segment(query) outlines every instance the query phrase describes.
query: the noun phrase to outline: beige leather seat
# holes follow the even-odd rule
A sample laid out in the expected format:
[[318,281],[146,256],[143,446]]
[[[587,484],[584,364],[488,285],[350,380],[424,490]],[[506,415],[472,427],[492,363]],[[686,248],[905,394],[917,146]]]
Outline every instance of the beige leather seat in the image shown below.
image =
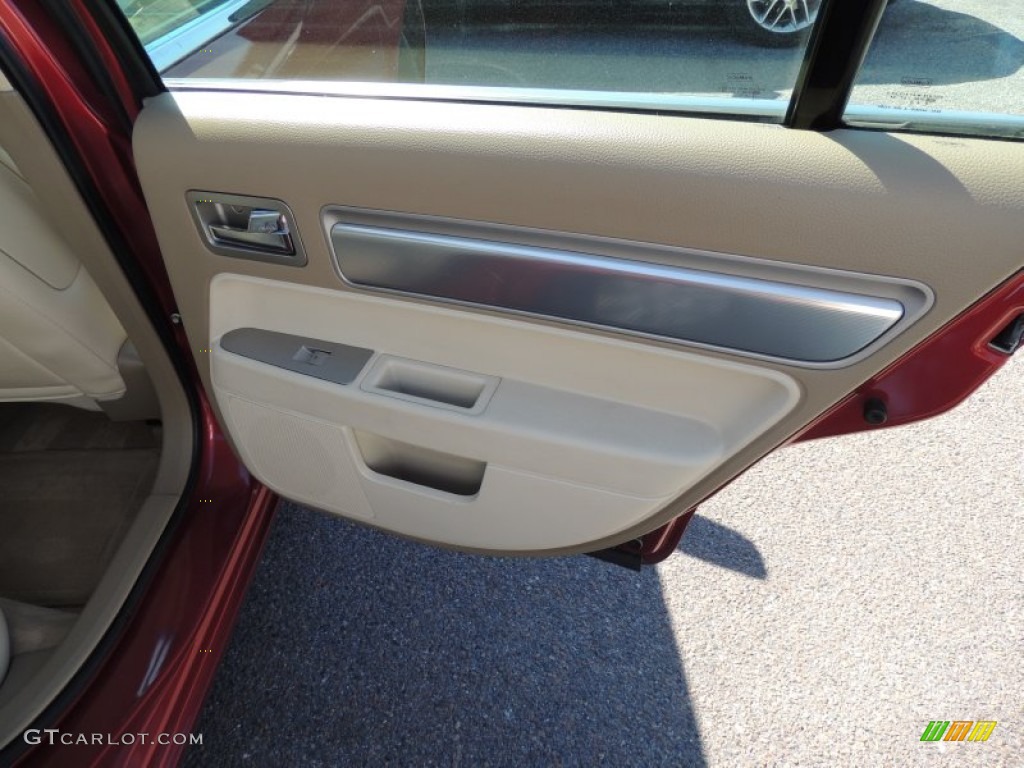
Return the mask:
[[52,650],[58,647],[65,639],[78,618],[78,613],[19,602],[0,597],[0,684],[5,682],[16,687],[24,684]]
[[63,400],[86,406],[97,401],[116,399],[126,391],[117,364],[118,353],[127,336],[99,290],[61,236],[56,233],[44,217],[35,196],[7,155],[0,150],[0,401]]

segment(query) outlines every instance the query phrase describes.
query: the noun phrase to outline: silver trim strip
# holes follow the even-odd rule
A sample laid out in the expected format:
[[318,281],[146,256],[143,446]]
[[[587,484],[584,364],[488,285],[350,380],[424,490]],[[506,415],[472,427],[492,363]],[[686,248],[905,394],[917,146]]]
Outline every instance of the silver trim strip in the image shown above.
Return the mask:
[[442,101],[655,111],[724,117],[743,117],[781,122],[788,105],[788,94],[784,92],[779,99],[757,99],[689,93],[652,93],[517,87],[475,86],[343,81],[317,81],[223,78],[166,78],[165,84],[169,90],[192,91],[219,91],[413,100]]
[[355,223],[337,213],[329,235],[342,278],[353,285],[571,321],[584,324],[805,363],[833,363],[852,356],[893,328],[906,314],[904,303],[894,298],[865,295],[838,290],[557,249]]
[[906,130],[954,133],[985,137],[997,136],[1011,138],[1024,138],[1024,115],[945,110],[939,112],[901,108],[894,108],[857,104],[849,104],[844,114],[844,121],[848,126],[876,128],[892,131]]

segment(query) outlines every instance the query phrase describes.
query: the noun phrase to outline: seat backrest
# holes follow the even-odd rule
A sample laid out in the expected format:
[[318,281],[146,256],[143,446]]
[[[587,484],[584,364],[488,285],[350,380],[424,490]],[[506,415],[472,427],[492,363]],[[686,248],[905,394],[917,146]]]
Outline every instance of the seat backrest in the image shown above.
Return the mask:
[[0,401],[67,400],[112,400],[121,396],[126,388],[117,367],[117,355],[127,335],[99,290],[64,239],[49,223],[35,195],[8,156],[0,151]]

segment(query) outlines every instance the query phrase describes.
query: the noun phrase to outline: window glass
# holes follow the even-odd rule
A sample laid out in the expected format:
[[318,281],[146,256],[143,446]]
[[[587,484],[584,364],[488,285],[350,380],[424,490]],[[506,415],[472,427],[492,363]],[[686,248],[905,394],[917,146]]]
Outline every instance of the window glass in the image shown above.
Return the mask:
[[197,78],[268,79],[343,83],[418,84],[417,93],[436,87],[490,89],[494,98],[606,104],[629,107],[708,111],[780,118],[785,110],[821,0],[118,0],[164,79]]
[[1020,0],[891,0],[852,92],[846,116],[847,124],[904,127],[913,129],[1024,138],[1024,1]]
[[120,0],[119,5],[131,23],[136,33],[144,44],[148,44],[202,16],[217,6],[222,4],[224,0]]

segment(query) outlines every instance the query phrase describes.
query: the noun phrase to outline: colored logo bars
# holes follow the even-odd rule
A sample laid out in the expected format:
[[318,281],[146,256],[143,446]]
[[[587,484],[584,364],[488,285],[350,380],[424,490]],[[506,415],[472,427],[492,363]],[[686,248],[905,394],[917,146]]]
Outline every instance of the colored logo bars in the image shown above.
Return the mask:
[[932,742],[939,741],[987,741],[997,724],[997,721],[930,721],[919,740]]

